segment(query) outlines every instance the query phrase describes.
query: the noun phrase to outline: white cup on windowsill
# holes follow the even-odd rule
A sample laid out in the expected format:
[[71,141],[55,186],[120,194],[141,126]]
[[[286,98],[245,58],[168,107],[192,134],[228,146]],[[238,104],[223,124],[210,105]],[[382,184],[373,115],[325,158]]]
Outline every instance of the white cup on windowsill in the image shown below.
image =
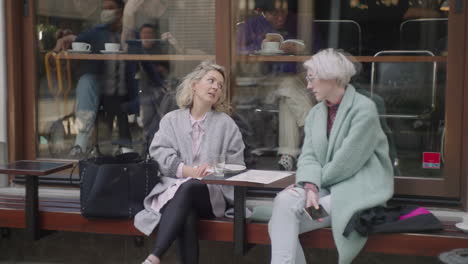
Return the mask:
[[90,51],[91,49],[91,45],[87,43],[81,42],[72,42],[72,50],[75,51]]
[[456,224],[456,227],[463,231],[463,232],[468,233],[468,214],[465,214],[464,216],[463,214],[462,221]]
[[120,50],[120,44],[118,43],[105,43],[105,51],[110,52],[119,52]]
[[267,41],[262,43],[262,51],[267,52],[278,52],[279,50],[280,43],[278,42],[271,41]]

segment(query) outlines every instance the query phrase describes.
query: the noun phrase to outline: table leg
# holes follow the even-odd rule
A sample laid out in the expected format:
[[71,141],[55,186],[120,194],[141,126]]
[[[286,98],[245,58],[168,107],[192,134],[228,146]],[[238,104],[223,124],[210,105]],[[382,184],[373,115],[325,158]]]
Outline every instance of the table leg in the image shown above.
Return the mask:
[[38,204],[38,179],[36,176],[32,176],[26,175],[26,216],[26,230],[27,232],[33,240],[38,240],[40,237],[39,221]]
[[247,246],[245,232],[245,207],[246,193],[247,187],[241,186],[234,186],[234,246],[235,254],[242,256],[247,252]]

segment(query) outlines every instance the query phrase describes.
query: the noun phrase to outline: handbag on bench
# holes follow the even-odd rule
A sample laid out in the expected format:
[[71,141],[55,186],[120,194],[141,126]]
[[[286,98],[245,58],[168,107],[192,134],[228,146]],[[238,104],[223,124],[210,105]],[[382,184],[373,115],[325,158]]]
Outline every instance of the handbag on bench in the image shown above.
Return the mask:
[[84,159],[79,161],[80,189],[81,214],[87,218],[112,218],[129,219],[134,217],[134,215],[143,209],[143,200],[151,191],[155,185],[159,182],[157,162],[150,158],[145,159],[140,157],[137,153],[126,153],[115,156],[103,156]]

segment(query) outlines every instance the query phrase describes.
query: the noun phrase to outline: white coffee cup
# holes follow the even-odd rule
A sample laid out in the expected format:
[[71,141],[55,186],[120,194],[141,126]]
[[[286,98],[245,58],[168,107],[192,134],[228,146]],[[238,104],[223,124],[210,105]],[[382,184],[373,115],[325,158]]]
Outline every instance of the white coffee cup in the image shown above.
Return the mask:
[[81,42],[73,42],[72,45],[72,49],[76,51],[90,51],[91,47],[91,45],[87,43]]
[[279,49],[280,43],[278,42],[263,42],[262,45],[262,50],[267,51],[278,51]]
[[463,224],[467,226],[468,226],[468,214],[464,215],[463,214],[462,220]]
[[111,52],[118,52],[120,49],[120,44],[118,43],[105,43],[105,50]]

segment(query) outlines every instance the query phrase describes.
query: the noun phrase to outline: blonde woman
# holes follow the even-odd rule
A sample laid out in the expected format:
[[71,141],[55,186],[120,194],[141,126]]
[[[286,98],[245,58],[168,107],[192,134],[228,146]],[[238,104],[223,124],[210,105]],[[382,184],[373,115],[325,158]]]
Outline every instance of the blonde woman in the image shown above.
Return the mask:
[[135,226],[146,235],[150,235],[157,225],[159,225],[156,243],[153,251],[143,263],[148,264],[157,264],[161,262],[161,258],[173,241],[177,240],[179,257],[182,263],[198,263],[198,251],[197,222],[198,218],[211,218],[223,216],[226,208],[226,201],[233,201],[233,191],[230,187],[215,185],[207,185],[199,180],[209,174],[208,170],[210,159],[213,155],[224,155],[227,163],[244,165],[243,151],[244,147],[240,131],[232,119],[226,114],[222,112],[225,108],[225,73],[222,67],[206,60],[196,67],[194,71],[188,74],[180,86],[176,98],[180,109],[170,112],[162,118],[159,131],[155,135],[150,147],[150,154],[158,162],[162,176],[161,181],[144,200],[144,209],[135,216]]
[[[344,229],[351,217],[357,212],[383,204],[393,196],[393,170],[389,155],[389,149],[386,136],[381,128],[376,107],[372,100],[356,92],[355,88],[349,84],[350,79],[356,72],[355,66],[342,52],[332,49],[326,49],[317,53],[304,63],[307,70],[307,87],[313,94],[319,103],[310,110],[305,122],[305,138],[296,173],[296,184],[279,193],[275,199],[272,216],[269,223],[269,231],[272,247],[272,264],[287,263],[298,263],[305,264],[306,260],[298,238],[298,234],[324,227],[331,226],[335,243],[338,250],[340,264],[350,263],[363,247],[367,239],[354,232],[345,238],[343,234]],[[304,211],[305,207],[319,208],[319,198],[329,195],[330,201],[329,216],[313,221]]]

